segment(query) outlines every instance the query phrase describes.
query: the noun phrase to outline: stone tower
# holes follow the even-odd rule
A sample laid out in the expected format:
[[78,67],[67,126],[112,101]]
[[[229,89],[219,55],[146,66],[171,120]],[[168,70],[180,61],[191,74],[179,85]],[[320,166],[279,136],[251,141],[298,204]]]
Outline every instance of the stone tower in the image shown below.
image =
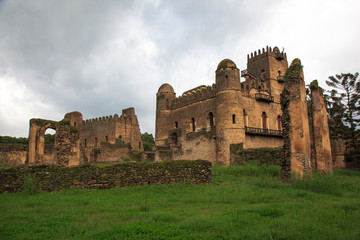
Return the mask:
[[161,85],[156,96],[157,96],[156,115],[155,137],[156,141],[155,145],[165,145],[165,141],[168,137],[168,131],[164,127],[167,123],[166,121],[171,113],[170,106],[174,99],[175,99],[176,95],[173,88],[170,84],[164,83],[166,84]]
[[258,89],[265,90],[271,95],[274,96],[274,101],[279,103],[279,97],[281,93],[284,86],[284,81],[285,81],[283,77],[288,67],[288,65],[286,53],[280,51],[278,47],[274,47],[273,49],[266,47],[266,49],[259,50],[252,53],[248,56],[247,69],[248,73],[251,77],[256,79],[260,79],[259,86],[254,86]]
[[229,165],[230,163],[230,143],[236,143],[243,142],[244,130],[244,126],[240,126],[243,121],[240,121],[240,113],[242,113],[242,108],[239,102],[239,93],[241,89],[239,70],[233,61],[228,59],[225,59],[219,63],[216,72],[216,97],[215,104],[216,136],[217,160],[219,163]]

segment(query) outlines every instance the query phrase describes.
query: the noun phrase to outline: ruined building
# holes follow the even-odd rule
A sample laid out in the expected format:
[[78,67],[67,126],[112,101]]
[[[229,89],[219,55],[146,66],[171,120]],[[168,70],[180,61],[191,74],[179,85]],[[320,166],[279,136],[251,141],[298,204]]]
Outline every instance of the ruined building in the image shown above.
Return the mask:
[[[311,170],[310,157],[310,137],[305,85],[302,69],[296,76],[291,74],[291,66],[289,69],[286,53],[281,51],[277,48],[266,47],[247,56],[247,69],[240,72],[233,60],[225,59],[219,63],[215,72],[215,84],[208,86],[203,85],[187,91],[177,97],[172,86],[164,83],[159,89],[157,95],[155,141],[155,160],[161,160],[196,159],[200,158],[227,165],[232,164],[231,149],[235,146],[239,146],[243,149],[271,148],[284,146],[284,142],[282,118],[282,112],[280,97],[285,85],[291,85],[292,95],[290,110],[292,120],[289,130],[293,148],[290,149],[293,159],[298,157],[305,158],[298,167],[294,161],[292,167],[296,167],[300,173]],[[295,95],[298,102],[292,101]],[[329,135],[323,136],[328,139]],[[240,81],[241,76],[244,80]]]
[[[29,143],[27,161],[28,165],[54,164],[64,166],[72,166],[87,162],[98,162],[117,161],[127,157],[140,157],[139,154],[143,151],[143,147],[139,125],[134,108],[123,109],[121,116],[116,115],[84,120],[80,112],[71,112],[66,114],[63,120],[58,122],[44,119],[30,119]],[[45,149],[44,140],[45,131],[49,128],[56,130],[54,146]]]

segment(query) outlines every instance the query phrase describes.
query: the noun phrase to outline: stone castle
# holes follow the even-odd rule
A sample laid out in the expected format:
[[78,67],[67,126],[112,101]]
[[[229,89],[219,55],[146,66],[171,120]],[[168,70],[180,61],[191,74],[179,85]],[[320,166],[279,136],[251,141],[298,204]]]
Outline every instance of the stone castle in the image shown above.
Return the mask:
[[[311,85],[311,106],[307,103],[304,77],[300,60],[295,59],[289,67],[286,53],[277,47],[267,47],[247,55],[247,69],[240,72],[233,60],[225,59],[219,63],[215,72],[215,83],[211,86],[202,85],[187,91],[177,97],[172,86],[166,83],[160,86],[156,98],[155,155],[155,161],[188,159],[189,160],[204,159],[224,165],[237,164],[238,154],[247,149],[281,149],[281,155],[285,156],[281,164],[288,174],[291,168],[301,175],[307,171],[310,175],[312,167],[324,171],[331,171],[333,166],[327,117],[322,91],[314,81]],[[134,108],[123,109],[121,116],[116,115],[87,120],[83,120],[80,112],[67,113],[62,121],[57,122],[43,119],[30,119],[29,143],[25,162],[30,165],[45,164],[55,164],[63,166],[71,166],[89,162],[117,161],[126,157],[138,159],[144,158],[140,129]],[[45,148],[44,143],[44,135],[47,128],[56,129],[55,143],[52,148]]]
[[[326,111],[324,105],[320,105],[321,100],[315,100],[321,110],[320,114],[326,121],[316,121],[314,127],[328,130],[318,134],[319,139],[311,138],[307,107],[305,84],[301,64],[295,60],[289,69],[286,53],[282,52],[276,47],[272,48],[267,47],[248,55],[247,69],[240,72],[233,60],[225,59],[219,63],[215,72],[215,83],[211,86],[200,86],[184,92],[181,96],[177,97],[172,86],[165,83],[159,88],[157,95],[155,141],[155,160],[205,159],[218,163],[227,165],[234,164],[231,152],[232,148],[241,145],[242,149],[273,148],[288,145],[290,153],[289,158],[283,165],[296,169],[298,173],[311,172],[311,149],[314,144],[324,153],[319,162],[325,162],[324,154],[331,160],[331,153]],[[280,96],[285,87],[289,92],[290,106],[286,107],[287,119],[283,118],[284,105],[281,101]],[[283,129],[289,122],[292,128],[286,130],[287,139],[284,135]],[[324,171],[331,170],[332,166],[328,166]],[[314,154],[313,161],[318,161]],[[294,71],[299,66],[300,71]],[[323,98],[318,93],[317,98]],[[240,81],[241,76],[244,80]]]

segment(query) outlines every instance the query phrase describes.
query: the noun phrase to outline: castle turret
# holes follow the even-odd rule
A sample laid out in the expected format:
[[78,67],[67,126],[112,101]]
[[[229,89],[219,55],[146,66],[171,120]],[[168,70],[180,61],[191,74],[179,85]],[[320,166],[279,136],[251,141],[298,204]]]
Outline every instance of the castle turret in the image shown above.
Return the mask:
[[170,107],[172,103],[176,96],[173,88],[170,84],[164,83],[166,84],[161,85],[156,96],[157,96],[156,107],[156,123],[155,136],[156,140],[155,144],[156,146],[160,146],[165,145],[165,141],[168,137],[167,129],[163,127],[167,124],[167,119],[170,113]]
[[216,99],[215,103],[216,109],[215,119],[216,123],[216,132],[217,162],[228,165],[230,164],[230,144],[235,143],[239,143],[244,141],[243,136],[244,136],[243,121],[240,121],[240,116],[242,112],[242,108],[239,102],[239,94],[241,87],[240,83],[239,70],[233,61],[228,59],[225,59],[219,63],[216,72]]
[[284,75],[288,67],[287,57],[284,51],[281,52],[278,47],[270,48],[272,47],[266,47],[266,49],[264,48],[248,55],[247,71],[242,71],[242,77],[248,77],[255,78],[260,80],[259,86],[249,86],[259,89],[268,91],[274,98],[275,103],[280,101],[279,97],[282,90],[284,86],[285,81]]

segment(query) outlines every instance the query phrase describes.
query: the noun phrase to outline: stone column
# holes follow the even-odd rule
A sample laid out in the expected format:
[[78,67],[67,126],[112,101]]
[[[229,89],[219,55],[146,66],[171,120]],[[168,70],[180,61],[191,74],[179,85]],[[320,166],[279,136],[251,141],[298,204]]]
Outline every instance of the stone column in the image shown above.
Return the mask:
[[315,159],[312,159],[313,164],[319,171],[324,173],[331,172],[333,168],[331,148],[328,120],[327,112],[325,106],[322,89],[318,85],[317,81],[315,79],[310,85],[311,92],[312,108],[312,120],[313,132],[312,132],[314,144],[314,149],[315,153],[313,155]]
[[295,59],[285,74],[286,82],[284,89],[281,95],[281,107],[283,112],[282,121],[282,125],[284,133],[284,153],[285,155],[282,164],[281,176],[282,180],[286,181],[290,180],[290,171],[294,172],[296,176],[301,178],[306,173],[312,176],[310,158],[310,139],[308,115],[306,97],[305,83],[304,80],[301,63],[299,59]]

